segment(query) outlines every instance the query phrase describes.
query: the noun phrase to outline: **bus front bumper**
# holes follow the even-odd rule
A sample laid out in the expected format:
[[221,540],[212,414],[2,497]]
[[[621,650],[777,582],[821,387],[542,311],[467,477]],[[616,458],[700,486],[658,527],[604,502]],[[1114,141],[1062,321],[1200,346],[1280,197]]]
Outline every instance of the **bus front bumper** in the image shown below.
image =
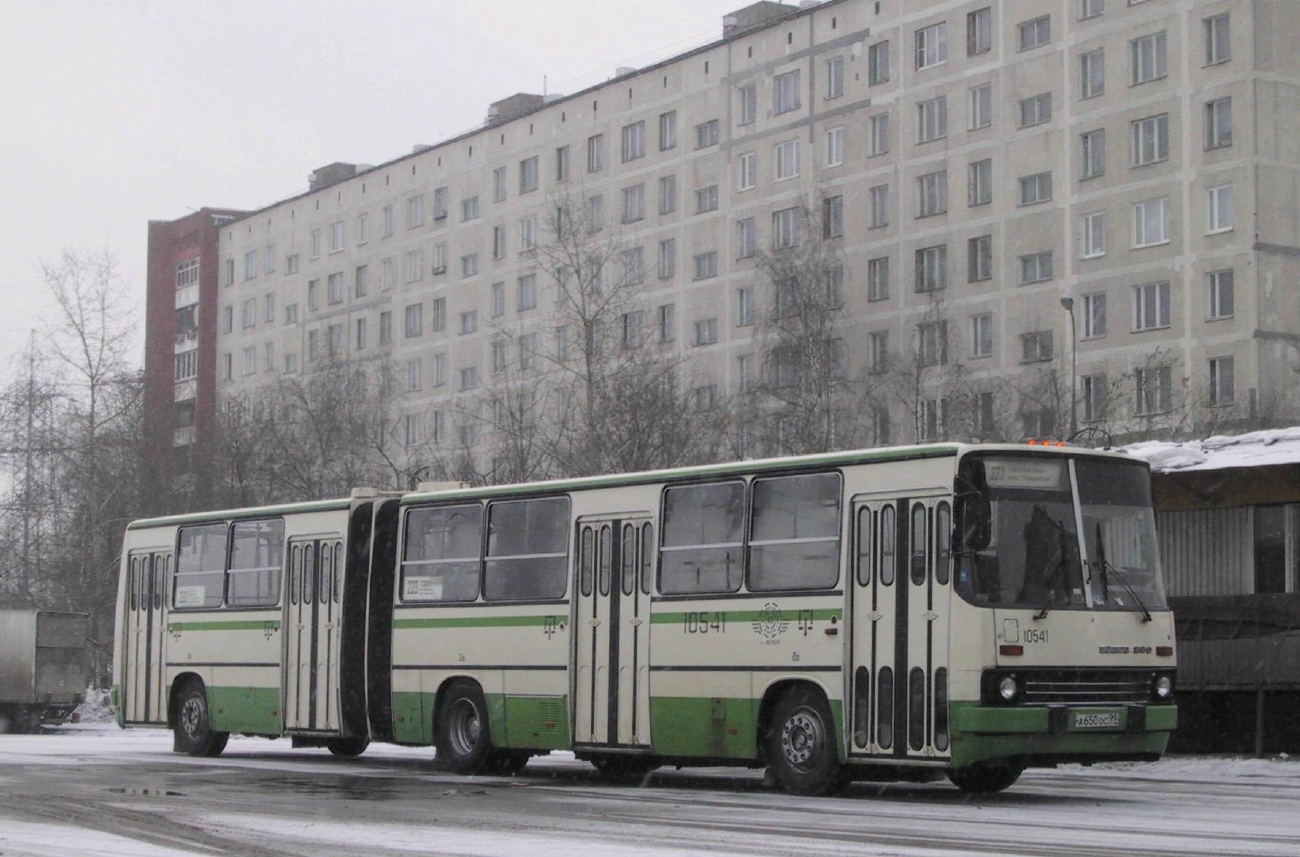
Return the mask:
[[1066,705],[997,707],[972,703],[954,703],[951,710],[953,763],[955,768],[994,759],[1018,759],[1031,767],[1073,762],[1081,763],[1156,759],[1163,753],[1170,734],[1177,725],[1177,705],[1154,705],[1076,706]]

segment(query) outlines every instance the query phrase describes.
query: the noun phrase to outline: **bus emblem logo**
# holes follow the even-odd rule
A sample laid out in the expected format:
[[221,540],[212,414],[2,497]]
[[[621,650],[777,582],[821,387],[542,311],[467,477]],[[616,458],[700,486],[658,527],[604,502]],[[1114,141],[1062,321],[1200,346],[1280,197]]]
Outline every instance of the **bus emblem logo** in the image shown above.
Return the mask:
[[753,630],[762,637],[765,645],[775,645],[778,641],[778,637],[786,632],[789,626],[789,622],[785,620],[781,611],[775,603],[770,602],[765,604],[757,620],[752,623]]

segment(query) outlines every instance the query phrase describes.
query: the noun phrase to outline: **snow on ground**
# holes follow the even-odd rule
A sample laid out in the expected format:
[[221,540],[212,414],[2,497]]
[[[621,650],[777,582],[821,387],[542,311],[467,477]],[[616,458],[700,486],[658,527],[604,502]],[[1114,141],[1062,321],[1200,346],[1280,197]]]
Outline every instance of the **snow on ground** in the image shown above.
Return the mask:
[[1282,429],[1258,431],[1234,436],[1216,436],[1205,439],[1180,442],[1154,441],[1136,443],[1120,449],[1149,462],[1154,471],[1204,470],[1269,465],[1300,462],[1300,426]]

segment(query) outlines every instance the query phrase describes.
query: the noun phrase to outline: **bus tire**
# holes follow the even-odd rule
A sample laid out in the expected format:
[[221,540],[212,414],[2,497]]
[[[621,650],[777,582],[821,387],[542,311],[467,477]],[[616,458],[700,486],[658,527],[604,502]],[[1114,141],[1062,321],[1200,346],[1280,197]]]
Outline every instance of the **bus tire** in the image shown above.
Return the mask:
[[642,784],[647,776],[661,766],[657,760],[646,757],[611,754],[604,754],[591,757],[590,762],[604,779],[612,783],[627,784]]
[[1000,792],[1012,786],[1018,779],[1024,769],[1023,765],[1010,762],[980,762],[958,769],[949,770],[947,774],[951,782],[964,792],[972,794],[988,794]]
[[437,756],[448,769],[458,774],[476,774],[485,772],[495,753],[491,739],[486,706],[481,689],[474,682],[458,681],[451,686],[446,693],[439,712],[436,749]]
[[506,776],[515,776],[525,768],[532,754],[525,750],[505,750],[497,749],[486,766],[486,772]]
[[825,698],[820,692],[808,687],[797,687],[784,693],[775,706],[767,735],[766,749],[769,769],[776,783],[787,792],[803,796],[818,796],[827,794],[841,787],[842,781],[832,716]]
[[352,736],[350,737],[329,739],[325,742],[325,746],[334,757],[342,759],[356,758],[363,754],[369,745],[369,738],[365,736]]
[[223,751],[230,733],[214,731],[211,727],[205,688],[201,682],[191,681],[182,688],[177,697],[177,708],[174,726],[174,747],[176,751],[197,757],[216,757]]

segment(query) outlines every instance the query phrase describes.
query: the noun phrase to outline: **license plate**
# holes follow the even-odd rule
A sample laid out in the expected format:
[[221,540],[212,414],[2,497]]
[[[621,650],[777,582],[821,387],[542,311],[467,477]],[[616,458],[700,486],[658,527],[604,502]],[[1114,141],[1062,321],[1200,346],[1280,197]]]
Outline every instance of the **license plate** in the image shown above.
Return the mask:
[[1117,711],[1109,713],[1076,713],[1074,719],[1074,728],[1079,729],[1118,728],[1120,724],[1120,715]]

